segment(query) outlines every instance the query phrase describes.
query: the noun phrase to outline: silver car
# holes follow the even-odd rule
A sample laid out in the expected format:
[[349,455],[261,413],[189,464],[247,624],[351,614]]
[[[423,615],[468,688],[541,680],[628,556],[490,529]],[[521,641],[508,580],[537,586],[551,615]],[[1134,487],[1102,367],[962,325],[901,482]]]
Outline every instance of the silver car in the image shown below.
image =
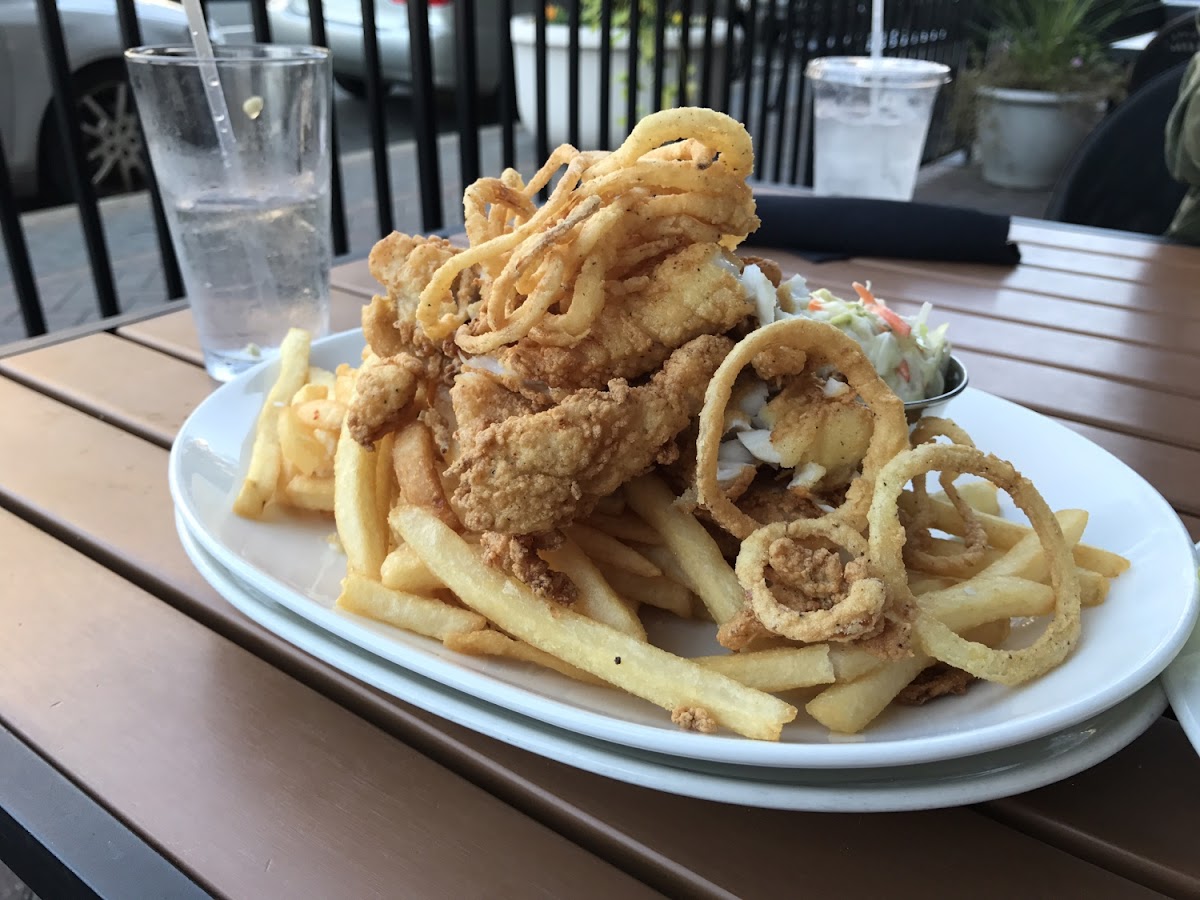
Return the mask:
[[[365,70],[361,6],[359,0],[325,0],[323,7],[327,36],[336,81],[341,87],[358,96],[365,95]],[[382,77],[386,84],[411,88],[411,57],[407,6],[404,0],[375,0],[375,13]],[[499,5],[492,0],[482,0],[475,4],[476,16],[475,54],[480,94],[492,94],[499,85],[499,50],[502,42],[508,42],[508,23],[500,20]],[[430,0],[428,13],[434,88],[443,91],[453,90],[457,81],[455,62],[455,13],[453,0]],[[268,13],[274,41],[281,43],[309,43],[311,39],[308,0],[268,0]],[[516,0],[513,13],[532,11],[536,0]]]
[[[99,196],[140,188],[144,180],[140,133],[122,57],[123,46],[112,0],[57,0],[66,42],[89,176]],[[0,127],[15,192],[23,197],[40,194],[50,201],[70,200],[67,153],[52,105],[53,91],[42,43],[35,0],[0,0]],[[182,5],[172,0],[136,0],[135,6],[145,44],[176,44],[190,41]]]

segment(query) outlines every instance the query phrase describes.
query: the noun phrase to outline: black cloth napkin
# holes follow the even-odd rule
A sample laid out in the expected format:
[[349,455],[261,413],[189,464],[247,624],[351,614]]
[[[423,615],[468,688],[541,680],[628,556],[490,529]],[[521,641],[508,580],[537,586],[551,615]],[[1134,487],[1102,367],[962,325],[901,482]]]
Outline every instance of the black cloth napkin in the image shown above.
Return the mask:
[[983,263],[1010,266],[1020,263],[1019,247],[1008,239],[1010,217],[960,208],[922,203],[856,198],[774,194],[764,192],[755,196],[761,226],[742,246],[783,248],[815,262],[847,259],[858,255],[903,259]]

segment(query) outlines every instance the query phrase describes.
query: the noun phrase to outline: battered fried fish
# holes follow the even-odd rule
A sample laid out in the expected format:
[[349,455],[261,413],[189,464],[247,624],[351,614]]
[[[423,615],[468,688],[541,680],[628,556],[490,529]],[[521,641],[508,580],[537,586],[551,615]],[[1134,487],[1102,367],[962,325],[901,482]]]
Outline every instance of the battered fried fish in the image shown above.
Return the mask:
[[501,363],[519,376],[558,388],[602,387],[614,378],[635,378],[657,369],[678,347],[703,334],[720,335],[735,327],[753,311],[753,303],[739,281],[740,262],[715,244],[694,244],[662,260],[644,280],[644,287],[609,299],[587,335],[571,346],[557,346],[540,341],[537,330],[500,354]]
[[469,530],[521,534],[549,531],[590,513],[598,499],[608,495],[628,480],[675,456],[674,439],[699,411],[708,382],[733,343],[724,337],[703,335],[678,348],[647,384],[632,388],[623,378],[610,381],[606,390],[582,389],[544,412],[510,417],[481,429],[470,442],[460,441],[459,456],[447,473],[458,478],[453,504]]

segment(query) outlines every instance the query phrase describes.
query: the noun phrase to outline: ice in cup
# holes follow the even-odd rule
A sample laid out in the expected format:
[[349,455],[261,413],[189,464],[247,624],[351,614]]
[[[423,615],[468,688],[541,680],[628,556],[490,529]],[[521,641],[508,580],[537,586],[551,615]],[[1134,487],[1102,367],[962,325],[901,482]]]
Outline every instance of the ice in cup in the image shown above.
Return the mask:
[[806,68],[813,121],[814,193],[824,196],[850,196],[911,201],[938,89],[949,80],[949,67],[938,63],[897,58],[827,57],[811,61]]
[[[143,47],[126,51],[127,66],[184,283],[210,376],[223,381],[276,352],[289,327],[303,328],[319,337],[329,329],[329,271],[331,263],[330,196],[331,163],[329,126],[332,85],[329,52],[321,48],[252,45],[216,48],[215,76],[229,116],[212,115],[205,93],[205,69],[192,47]],[[221,141],[220,127],[231,140]]]

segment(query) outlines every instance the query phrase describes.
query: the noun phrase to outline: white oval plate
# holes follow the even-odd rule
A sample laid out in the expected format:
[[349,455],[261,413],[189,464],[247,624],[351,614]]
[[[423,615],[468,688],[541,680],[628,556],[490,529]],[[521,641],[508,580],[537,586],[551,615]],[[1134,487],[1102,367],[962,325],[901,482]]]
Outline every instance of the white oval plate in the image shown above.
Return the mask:
[[[250,446],[252,425],[277,369],[267,362],[219,388],[197,408],[181,429],[170,456],[169,484],[178,509],[201,546],[241,581],[334,634],[411,671],[486,702],[575,733],[660,754],[739,765],[831,768],[908,765],[980,753],[1044,737],[1104,711],[1151,682],[1176,655],[1197,617],[1197,583],[1191,543],[1178,517],[1154,489],[1118,459],[1068,429],[1011,403],[971,389],[954,402],[953,416],[983,448],[1009,459],[1033,479],[1054,508],[1083,507],[1092,513],[1085,540],[1130,557],[1134,567],[1116,580],[1105,605],[1085,612],[1083,637],[1070,658],[1056,670],[1018,689],[980,683],[964,696],[916,708],[890,708],[863,736],[836,737],[801,714],[776,743],[680,731],[660,709],[614,689],[581,684],[552,672],[531,670],[505,661],[454,654],[435,641],[333,610],[345,561],[328,540],[334,529],[331,520],[283,515],[271,522],[248,522],[230,512]],[[656,642],[684,656],[718,651],[709,625],[673,619],[655,631]],[[328,368],[359,361],[364,339],[355,330],[314,343],[313,364]]]
[[[1162,683],[1173,710],[1181,726],[1196,750],[1200,754],[1200,626],[1197,626],[1180,652],[1162,674]],[[1200,545],[1196,545],[1197,556],[1200,561]]]
[[180,517],[176,517],[182,545],[204,578],[235,607],[259,624],[313,656],[370,685],[446,719],[538,755],[623,782],[685,796],[739,805],[820,812],[883,812],[921,810],[959,806],[1011,796],[1068,778],[1116,754],[1140,735],[1162,714],[1167,700],[1155,682],[1115,706],[1065,731],[1025,744],[955,760],[906,767],[838,770],[762,768],[708,763],[689,770],[687,760],[625,748],[572,734],[481,702],[410,673],[328,633],[242,585],[199,547]]

